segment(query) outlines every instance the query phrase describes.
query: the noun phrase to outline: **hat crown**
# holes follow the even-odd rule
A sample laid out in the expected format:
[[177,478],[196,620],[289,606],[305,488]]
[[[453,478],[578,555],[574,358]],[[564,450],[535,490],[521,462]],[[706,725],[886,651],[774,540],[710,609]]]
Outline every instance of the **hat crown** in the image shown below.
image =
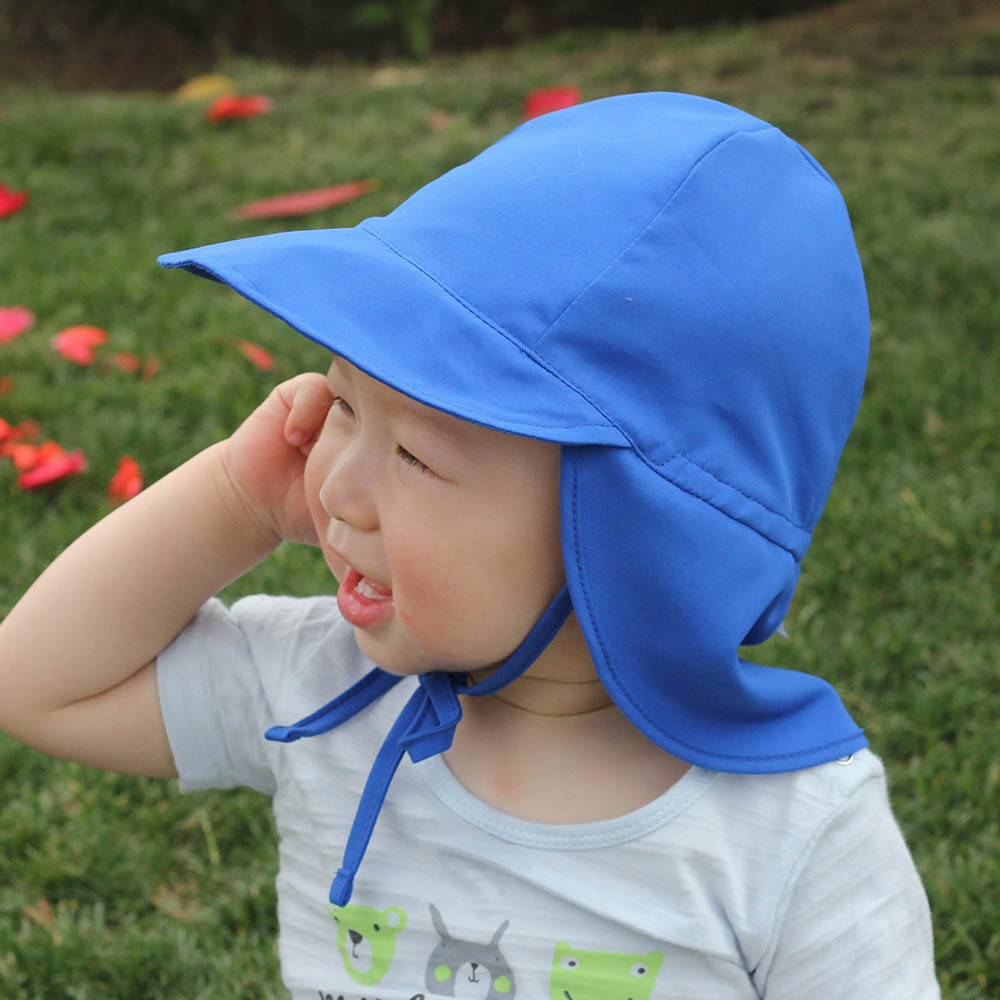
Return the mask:
[[681,461],[695,466],[809,532],[820,514],[859,401],[867,353],[868,317],[864,283],[845,206],[835,184],[798,144],[758,118],[718,102],[683,94],[645,93],[598,100],[529,121],[473,159],[419,190],[387,217],[362,224],[595,403],[651,465],[666,471]]

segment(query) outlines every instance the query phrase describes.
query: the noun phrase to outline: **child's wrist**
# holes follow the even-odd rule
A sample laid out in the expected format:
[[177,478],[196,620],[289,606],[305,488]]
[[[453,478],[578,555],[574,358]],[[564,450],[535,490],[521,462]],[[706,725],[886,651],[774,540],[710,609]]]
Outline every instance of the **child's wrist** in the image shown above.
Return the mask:
[[235,533],[245,537],[248,543],[260,552],[262,559],[282,542],[283,538],[271,513],[265,506],[254,501],[233,473],[229,460],[228,438],[206,449],[212,454],[212,480],[223,512]]

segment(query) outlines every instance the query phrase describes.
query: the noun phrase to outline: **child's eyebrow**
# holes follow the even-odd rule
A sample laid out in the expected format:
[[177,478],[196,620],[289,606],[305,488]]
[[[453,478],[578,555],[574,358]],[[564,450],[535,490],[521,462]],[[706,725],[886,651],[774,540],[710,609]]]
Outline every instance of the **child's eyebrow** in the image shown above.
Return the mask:
[[[460,447],[468,444],[469,432],[466,427],[466,422],[434,409],[409,398],[402,394],[396,394],[389,408],[393,415],[416,424],[423,430],[453,446]],[[349,383],[352,381],[350,365],[345,368],[345,360],[334,354],[331,368],[327,375],[327,382],[330,386],[330,376],[335,372]]]
[[418,425],[423,430],[453,446],[460,447],[468,443],[469,434],[465,422],[415,402],[399,401],[394,408],[399,416]]

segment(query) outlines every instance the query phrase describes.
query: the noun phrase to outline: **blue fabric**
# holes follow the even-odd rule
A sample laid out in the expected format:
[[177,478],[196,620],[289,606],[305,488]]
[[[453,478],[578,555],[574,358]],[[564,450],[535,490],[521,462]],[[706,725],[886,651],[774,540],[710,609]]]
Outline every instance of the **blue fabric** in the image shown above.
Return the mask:
[[686,760],[723,771],[768,772],[806,767],[862,748],[867,742],[831,687],[819,677],[748,663],[739,646],[765,641],[781,625],[859,403],[867,358],[868,310],[864,281],[844,200],[826,172],[803,148],[766,122],[724,104],[684,94],[644,93],[599,100],[530,120],[476,157],[419,190],[393,212],[350,229],[274,234],[165,255],[160,262],[219,280],[385,383],[431,406],[483,425],[561,443],[563,555],[570,593],[600,677],[622,711],[650,739]]

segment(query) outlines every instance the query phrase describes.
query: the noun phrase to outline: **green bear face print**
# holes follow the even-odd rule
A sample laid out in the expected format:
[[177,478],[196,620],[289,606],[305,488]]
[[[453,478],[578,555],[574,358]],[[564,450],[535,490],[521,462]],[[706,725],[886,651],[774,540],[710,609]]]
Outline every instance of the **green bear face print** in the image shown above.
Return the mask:
[[345,907],[330,905],[328,909],[338,928],[337,944],[345,969],[354,981],[362,985],[371,985],[379,982],[388,972],[395,953],[397,935],[405,929],[408,915],[401,908],[393,906],[381,911],[363,905],[351,904]]
[[425,977],[426,989],[434,996],[457,997],[466,1000],[513,1000],[516,994],[514,974],[499,948],[499,941],[510,922],[504,921],[487,944],[451,937],[438,909],[433,904],[429,904],[432,921],[440,940],[428,959]]
[[565,942],[559,942],[556,947],[550,983],[550,1000],[649,1000],[663,960],[662,953],[653,951],[645,955],[625,954],[574,949]]

